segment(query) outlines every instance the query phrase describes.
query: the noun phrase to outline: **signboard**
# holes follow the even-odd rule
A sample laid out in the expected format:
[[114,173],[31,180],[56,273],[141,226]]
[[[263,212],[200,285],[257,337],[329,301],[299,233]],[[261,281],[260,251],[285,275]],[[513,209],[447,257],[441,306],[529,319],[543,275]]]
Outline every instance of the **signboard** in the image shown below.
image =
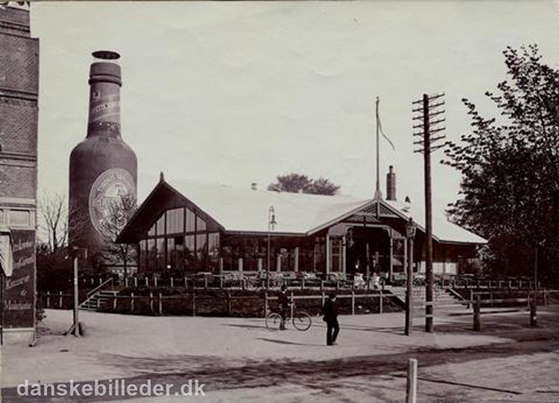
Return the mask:
[[29,328],[34,327],[35,321],[35,313],[34,309],[35,295],[35,230],[12,230],[10,234],[11,240],[13,264],[13,271],[11,277],[5,278],[2,299],[2,324],[4,328]]

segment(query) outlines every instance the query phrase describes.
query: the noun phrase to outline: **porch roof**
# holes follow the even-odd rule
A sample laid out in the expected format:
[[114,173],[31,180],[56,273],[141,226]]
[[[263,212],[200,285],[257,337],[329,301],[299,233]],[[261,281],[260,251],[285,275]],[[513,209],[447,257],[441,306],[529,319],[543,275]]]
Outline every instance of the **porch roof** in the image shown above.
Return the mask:
[[[327,196],[235,188],[224,185],[211,185],[192,182],[173,181],[173,183],[161,182],[158,186],[163,184],[174,190],[193,203],[218,223],[228,232],[253,233],[268,233],[268,212],[270,205],[274,207],[277,224],[272,233],[276,235],[285,234],[307,236],[331,225],[377,202],[373,199],[356,198],[348,196]],[[436,241],[441,242],[483,244],[486,240],[448,221],[443,211],[433,211],[433,235]],[[404,203],[383,200],[382,204],[399,216],[407,220],[411,215],[420,228],[424,232],[424,215],[420,207],[415,205],[408,210]],[[149,202],[149,198],[144,203]]]

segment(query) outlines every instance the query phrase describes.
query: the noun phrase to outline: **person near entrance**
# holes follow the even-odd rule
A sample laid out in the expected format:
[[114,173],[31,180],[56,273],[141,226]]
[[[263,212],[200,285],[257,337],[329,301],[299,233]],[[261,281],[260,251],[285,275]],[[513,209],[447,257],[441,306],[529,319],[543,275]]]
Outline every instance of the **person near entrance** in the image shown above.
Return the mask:
[[327,325],[327,345],[332,345],[336,344],[336,340],[339,333],[339,325],[337,317],[338,316],[336,300],[336,295],[332,293],[325,302],[322,308],[322,312],[323,318]]
[[285,330],[285,322],[288,312],[290,308],[290,302],[289,298],[287,294],[287,288],[286,284],[282,284],[281,291],[278,296],[278,309],[280,314],[282,318],[282,321],[280,325],[280,330]]

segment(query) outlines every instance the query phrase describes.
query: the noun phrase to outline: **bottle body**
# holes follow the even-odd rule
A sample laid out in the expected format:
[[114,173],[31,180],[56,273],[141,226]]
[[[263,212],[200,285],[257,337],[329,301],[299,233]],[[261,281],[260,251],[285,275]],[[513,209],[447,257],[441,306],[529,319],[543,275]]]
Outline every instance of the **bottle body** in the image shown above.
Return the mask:
[[105,244],[115,239],[114,229],[108,224],[114,211],[113,205],[123,198],[136,199],[137,174],[137,159],[133,150],[123,141],[120,131],[120,67],[111,59],[102,59],[91,65],[89,84],[90,84],[90,96],[88,126],[86,139],[77,145],[70,154],[69,179],[69,245],[88,248],[91,254],[101,252]]

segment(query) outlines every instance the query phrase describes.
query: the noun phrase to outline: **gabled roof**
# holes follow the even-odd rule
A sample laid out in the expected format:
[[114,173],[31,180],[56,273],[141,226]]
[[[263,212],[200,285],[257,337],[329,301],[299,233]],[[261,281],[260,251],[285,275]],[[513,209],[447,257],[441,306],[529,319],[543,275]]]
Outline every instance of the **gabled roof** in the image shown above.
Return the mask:
[[[274,235],[287,234],[304,236],[310,235],[376,203],[374,199],[357,198],[346,196],[329,196],[302,194],[236,188],[224,185],[211,185],[188,182],[172,181],[174,183],[160,182],[158,186],[167,186],[183,196],[212,218],[227,232],[260,233],[268,233],[268,210],[273,206],[277,223],[273,231]],[[448,221],[444,212],[434,211],[433,220],[433,236],[437,242],[470,243],[478,244],[486,243],[486,240]],[[424,232],[424,215],[418,205],[406,211],[409,206],[394,201],[381,201],[382,204],[396,215],[406,220],[411,216],[418,225],[420,230]],[[149,196],[145,201],[149,202]]]

